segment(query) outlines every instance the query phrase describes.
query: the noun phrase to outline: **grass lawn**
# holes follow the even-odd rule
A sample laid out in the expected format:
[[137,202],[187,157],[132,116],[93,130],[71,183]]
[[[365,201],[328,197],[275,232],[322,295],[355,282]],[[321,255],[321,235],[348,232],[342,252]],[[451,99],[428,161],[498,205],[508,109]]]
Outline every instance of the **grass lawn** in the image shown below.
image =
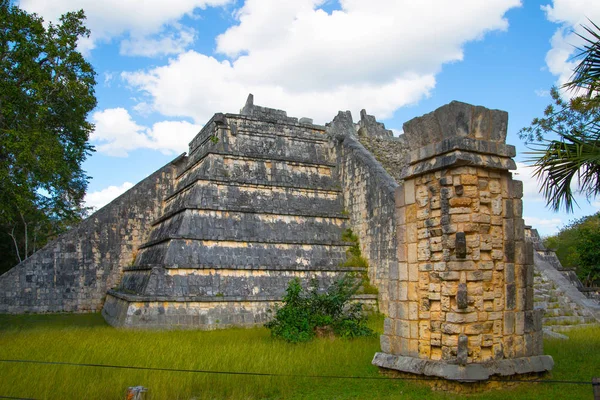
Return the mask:
[[[215,331],[180,331],[158,332],[117,330],[107,325],[99,314],[76,315],[59,314],[51,315],[0,316],[0,359],[20,359],[131,366],[308,375],[331,375],[380,377],[378,369],[369,363],[379,347],[378,338],[367,338],[355,340],[319,339],[307,344],[294,345],[272,339],[265,328]],[[17,364],[0,362],[0,396],[59,399],[124,399],[126,387],[141,385],[150,388],[148,399],[409,399],[452,399],[458,396],[433,391],[419,383],[397,380],[372,380],[224,375],[158,371],[147,371],[54,365]],[[600,326],[568,332],[569,341],[546,340],[545,352],[553,356],[556,364],[551,379],[591,381],[592,377],[600,375]],[[523,383],[517,388],[468,397],[474,399],[593,399],[592,385],[542,384]],[[381,316],[370,320],[371,327],[380,330],[383,324]]]

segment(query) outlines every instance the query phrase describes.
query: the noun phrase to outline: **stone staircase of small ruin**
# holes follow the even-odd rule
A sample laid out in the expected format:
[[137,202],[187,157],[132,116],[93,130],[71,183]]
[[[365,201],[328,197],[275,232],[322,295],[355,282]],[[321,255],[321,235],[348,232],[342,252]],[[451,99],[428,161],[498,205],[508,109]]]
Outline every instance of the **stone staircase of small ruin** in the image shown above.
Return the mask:
[[544,310],[543,322],[544,328],[554,331],[562,331],[577,327],[589,325],[597,325],[599,321],[595,315],[598,306],[593,300],[587,299],[579,291],[581,283],[573,272],[564,269],[554,251],[545,247],[537,231],[529,226],[525,226],[525,237],[533,244],[535,265],[534,276],[534,307]]
[[598,322],[590,313],[572,301],[560,291],[556,284],[538,271],[534,272],[534,297],[535,307],[544,309],[543,323],[545,328],[558,331],[583,326],[588,324],[592,325]]
[[348,223],[336,170],[334,154],[324,128],[310,123],[301,124],[277,110],[255,107],[245,114],[216,114],[190,144],[189,156],[179,172],[172,193],[165,199],[162,216],[155,221],[146,243],[141,246],[133,265],[124,269],[120,287],[110,291],[103,312],[109,322],[117,326],[188,326],[214,328],[233,326],[247,326],[265,322],[269,318],[267,310],[283,297],[288,281],[298,276],[305,284],[316,278],[321,287],[326,287],[345,273],[360,270],[343,266],[349,243],[342,242],[342,234]]

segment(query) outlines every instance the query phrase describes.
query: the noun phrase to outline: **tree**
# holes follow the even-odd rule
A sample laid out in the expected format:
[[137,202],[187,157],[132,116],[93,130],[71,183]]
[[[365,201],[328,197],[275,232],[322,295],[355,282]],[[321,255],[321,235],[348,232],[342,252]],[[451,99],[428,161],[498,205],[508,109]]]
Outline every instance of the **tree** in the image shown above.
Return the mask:
[[[589,199],[600,194],[600,28],[591,21],[592,27],[584,27],[587,36],[579,35],[585,41],[575,58],[580,60],[570,80],[562,87],[572,92],[574,96],[569,100],[562,99],[558,89],[554,87],[551,91],[553,103],[545,109],[543,118],[535,118],[529,127],[523,128],[519,133],[521,137],[529,141],[536,140],[540,143],[533,144],[532,159],[535,175],[542,183],[542,190],[548,204],[557,212],[563,205],[567,211],[573,211],[574,197],[571,185],[576,181],[580,189]],[[543,138],[549,133],[554,133],[559,136],[559,140],[550,140]]]
[[584,217],[580,219],[573,221],[563,228],[555,235],[549,237],[544,240],[545,246],[555,251],[563,267],[575,269],[576,273],[585,286],[593,286],[596,282],[600,281],[600,246],[597,245],[600,241],[600,212],[593,215]]
[[28,14],[7,0],[0,0],[0,222],[4,235],[0,241],[10,241],[14,249],[14,261],[24,260],[47,240],[83,216],[83,198],[89,179],[80,166],[93,149],[87,140],[94,127],[86,120],[88,113],[97,105],[94,91],[95,73],[92,67],[77,50],[78,38],[89,36],[89,32],[83,24],[85,17],[83,11],[71,12],[61,16],[59,24],[43,24],[43,20],[35,14]]

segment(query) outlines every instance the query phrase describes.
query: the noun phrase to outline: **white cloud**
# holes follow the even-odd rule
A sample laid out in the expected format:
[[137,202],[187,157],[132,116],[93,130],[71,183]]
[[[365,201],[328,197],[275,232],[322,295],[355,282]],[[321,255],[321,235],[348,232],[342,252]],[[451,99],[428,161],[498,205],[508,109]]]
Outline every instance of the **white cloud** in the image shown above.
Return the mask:
[[537,89],[533,92],[535,92],[536,96],[541,97],[548,97],[550,96],[550,92],[549,90]]
[[95,210],[101,208],[134,186],[131,182],[125,182],[119,186],[110,186],[104,189],[97,191],[91,192],[87,192],[84,200],[86,207],[91,207]]
[[600,20],[600,2],[596,0],[554,0],[551,4],[540,7],[546,12],[546,16],[549,21],[560,24],[551,40],[551,49],[546,56],[546,63],[550,72],[558,77],[556,82],[559,87],[570,79],[577,62],[570,59],[577,53],[576,47],[583,43],[582,39],[573,32],[574,30],[580,33],[584,33],[580,25],[590,25],[588,19],[596,22]]
[[524,216],[525,224],[529,225],[538,230],[541,236],[546,236],[551,235],[559,231],[562,226],[564,225],[562,220],[559,218],[540,218],[534,217]]
[[379,0],[375,1],[340,0],[342,9],[329,14],[317,8],[324,1],[316,0],[281,1],[277,0],[248,0],[236,14],[240,22],[217,38],[217,51],[231,58],[222,62],[212,57],[193,51],[188,51],[169,61],[167,65],[147,70],[125,73],[121,76],[132,86],[148,94],[146,101],[157,111],[167,116],[190,116],[197,122],[204,122],[216,111],[237,111],[250,91],[254,94],[258,104],[286,109],[291,115],[313,117],[318,123],[330,120],[339,110],[349,109],[356,114],[367,104],[370,112],[381,118],[390,117],[397,108],[416,102],[429,95],[435,84],[435,75],[440,71],[443,64],[462,60],[464,43],[482,38],[489,31],[507,29],[508,23],[504,16],[507,10],[520,5],[519,0],[464,0],[452,2]]
[[177,54],[185,51],[187,47],[193,43],[195,36],[195,30],[181,26],[174,31],[153,37],[145,36],[138,37],[138,36],[123,40],[120,46],[120,54],[124,55],[152,57],[159,55]]
[[[57,22],[60,15],[70,11],[84,9],[87,17],[86,25],[92,32],[91,37],[81,42],[80,47],[85,51],[89,51],[94,48],[99,41],[109,41],[122,35],[130,35],[134,42],[139,42],[149,52],[147,46],[150,40],[145,38],[150,35],[165,34],[168,43],[170,33],[164,28],[177,27],[177,22],[185,15],[192,15],[196,9],[227,4],[231,0],[147,0],[141,1],[121,0],[20,0],[19,6],[29,12],[34,12],[42,16],[45,20]],[[165,47],[166,42],[155,38],[160,47],[153,55],[159,54],[161,50],[166,54],[173,53]],[[131,39],[123,45],[122,51],[133,50]],[[184,42],[178,41],[179,46]]]
[[533,176],[534,174],[534,168],[526,164],[521,162],[516,162],[517,168],[513,174],[514,179],[519,180],[523,182],[523,201],[530,202],[545,202],[543,195],[541,192],[541,186],[538,178]]
[[134,121],[128,111],[122,108],[114,108],[95,112],[92,116],[92,120],[95,125],[95,129],[90,138],[91,141],[99,152],[114,156],[127,156],[129,151],[145,148],[158,150],[165,154],[176,154],[186,151],[191,140],[200,130],[201,126],[192,124],[186,121],[167,121],[157,122],[150,128],[139,125]]
[[105,72],[103,73],[104,79],[104,86],[109,87],[111,86],[111,82],[114,78],[114,74],[111,72]]

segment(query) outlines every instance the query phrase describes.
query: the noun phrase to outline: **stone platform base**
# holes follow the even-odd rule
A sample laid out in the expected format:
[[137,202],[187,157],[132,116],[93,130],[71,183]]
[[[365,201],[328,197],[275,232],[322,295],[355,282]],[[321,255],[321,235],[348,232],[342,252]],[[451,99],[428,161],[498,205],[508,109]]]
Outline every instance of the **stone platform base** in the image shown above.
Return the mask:
[[499,379],[507,379],[503,377],[517,376],[527,374],[543,373],[551,370],[554,364],[552,357],[548,355],[544,355],[500,360],[483,363],[468,364],[464,366],[443,362],[390,354],[380,352],[375,354],[372,364],[386,369],[415,374],[443,378],[450,381],[469,383],[487,381],[493,376],[498,376]]
[[158,297],[151,299],[109,291],[102,312],[105,319],[111,326],[144,329],[189,329],[210,330],[234,327],[251,327],[264,324],[270,318],[269,309],[274,309],[277,299],[260,298],[250,301],[246,298],[228,298],[216,296],[194,299],[162,298]]
[[[150,298],[120,293],[112,290],[107,293],[106,301],[102,310],[102,315],[109,324],[115,327],[142,329],[189,329],[208,330],[223,329],[235,327],[248,327],[261,326],[272,318],[273,314],[267,310],[274,310],[276,305],[281,303],[279,298],[257,297],[250,299],[246,297],[228,297],[216,296],[197,298],[176,298],[158,297]],[[362,302],[366,313],[377,312],[377,295],[356,295],[353,300]]]
[[[494,390],[503,390],[517,387],[523,384],[532,384],[537,380],[544,379],[550,372],[545,372],[521,374],[504,377],[492,378],[486,381],[468,382],[464,382],[449,380],[442,378],[417,376],[414,374],[382,368],[380,370],[382,374],[391,378],[400,379],[413,380],[418,384],[430,387],[434,391],[441,391],[464,395],[482,393]],[[414,378],[427,378],[418,381]],[[505,398],[511,398],[508,392]]]

